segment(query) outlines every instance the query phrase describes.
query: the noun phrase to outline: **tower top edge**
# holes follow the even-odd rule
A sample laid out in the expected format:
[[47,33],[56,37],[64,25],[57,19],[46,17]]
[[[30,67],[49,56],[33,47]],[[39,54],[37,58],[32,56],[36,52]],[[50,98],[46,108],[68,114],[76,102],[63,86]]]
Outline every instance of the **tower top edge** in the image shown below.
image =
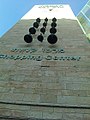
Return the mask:
[[75,19],[75,16],[71,9],[70,5],[68,4],[45,4],[41,5],[34,5],[30,11],[25,15],[21,18],[24,19],[35,19],[39,17],[42,19],[46,18],[47,16],[49,20],[50,19],[54,17],[58,18],[56,19],[66,18],[71,19]]

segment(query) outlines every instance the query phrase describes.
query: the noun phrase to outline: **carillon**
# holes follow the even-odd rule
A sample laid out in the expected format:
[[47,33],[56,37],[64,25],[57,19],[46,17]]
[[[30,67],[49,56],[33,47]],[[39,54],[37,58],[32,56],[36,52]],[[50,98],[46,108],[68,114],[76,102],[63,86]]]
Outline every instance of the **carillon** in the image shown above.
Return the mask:
[[[33,26],[29,28],[29,34],[26,34],[24,37],[24,41],[27,43],[31,43],[33,40],[34,35],[38,36],[37,37],[37,39],[39,42],[43,42],[44,38],[45,39],[47,40],[49,44],[55,44],[57,42],[58,38],[55,34],[56,34],[57,30],[56,26],[57,28],[57,22],[56,24],[57,20],[54,16],[54,18],[52,18],[51,23],[50,25],[48,22],[49,21],[47,17],[46,17],[42,23],[41,24],[41,19],[39,18],[35,19],[37,20],[31,25]],[[49,36],[48,34],[46,39],[44,35],[46,33],[47,31],[47,34],[50,32]],[[37,35],[36,32],[37,32],[37,28],[38,30],[38,31],[41,33]],[[48,27],[52,26],[51,27],[51,28]]]

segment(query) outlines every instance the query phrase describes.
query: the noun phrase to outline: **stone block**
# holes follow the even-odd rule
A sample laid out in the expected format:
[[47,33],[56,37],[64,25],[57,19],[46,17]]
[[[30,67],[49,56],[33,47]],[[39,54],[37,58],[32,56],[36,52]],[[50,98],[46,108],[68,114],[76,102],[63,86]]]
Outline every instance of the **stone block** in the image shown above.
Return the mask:
[[38,111],[37,112],[35,111],[27,111],[27,117],[29,118],[33,118],[36,119],[34,118],[42,119],[42,112]]
[[13,102],[22,101],[24,96],[24,94],[20,94],[8,93],[4,93],[2,97],[2,100],[8,102]]
[[40,96],[40,102],[43,103],[56,103],[57,101],[57,96],[52,94],[48,94],[50,93],[43,95]]
[[39,103],[40,101],[40,95],[36,94],[24,94],[23,101],[24,102],[32,102]]
[[87,91],[85,90],[75,90],[71,89],[73,90],[63,90],[61,91],[63,96],[78,96],[87,97]]
[[67,83],[66,86],[67,89],[72,90],[90,90],[90,84],[88,83],[89,84],[85,83],[80,84],[82,83]]
[[62,96],[64,97],[60,96],[57,96],[57,103],[62,104],[63,104],[67,105],[65,104],[70,105],[74,105],[79,106],[83,105],[86,106],[90,106],[90,97],[86,97],[72,96]]
[[84,114],[84,116],[83,120],[90,120],[90,114]]
[[37,111],[42,112],[44,113],[45,112],[53,113],[54,112],[54,108],[53,107],[49,107],[37,106],[30,106],[30,111],[32,111],[39,112]]
[[55,112],[51,113],[45,112],[43,114],[43,119],[58,119],[62,120],[62,113],[53,113]]
[[10,110],[6,108],[2,109],[4,108],[0,108],[0,116],[11,116],[12,114],[11,115],[11,110]]
[[71,114],[67,113],[63,113],[63,119],[66,120],[83,120],[83,114],[77,114],[79,113],[74,114],[70,113]]

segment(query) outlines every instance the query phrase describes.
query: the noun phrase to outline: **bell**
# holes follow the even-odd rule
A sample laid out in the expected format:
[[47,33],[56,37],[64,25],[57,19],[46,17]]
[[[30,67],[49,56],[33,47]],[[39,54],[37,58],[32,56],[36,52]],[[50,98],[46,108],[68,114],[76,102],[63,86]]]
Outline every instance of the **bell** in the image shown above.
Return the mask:
[[43,42],[44,37],[40,34],[37,38],[40,42]]
[[33,25],[35,28],[38,28],[39,26],[38,22],[34,22]]
[[50,34],[47,39],[47,41],[51,44],[55,44],[56,43],[58,38],[57,37],[56,35],[52,34]]
[[55,17],[51,20],[54,22],[58,21],[57,20]]
[[56,28],[52,27],[50,30],[50,34],[51,33],[55,34],[57,32]]
[[43,27],[46,27],[47,25],[47,23],[45,21],[43,24]]
[[47,16],[45,19],[45,22],[49,21],[48,20]]
[[36,29],[33,27],[32,26],[29,30],[30,34],[35,34],[36,33]]
[[24,36],[24,41],[27,43],[31,43],[33,39],[31,35],[28,34]]
[[39,30],[44,34],[45,32],[45,28],[43,27]]
[[40,20],[42,19],[38,18],[37,17],[36,22],[40,23],[42,21]]
[[52,22],[51,25],[51,27],[56,27],[58,25],[54,22]]

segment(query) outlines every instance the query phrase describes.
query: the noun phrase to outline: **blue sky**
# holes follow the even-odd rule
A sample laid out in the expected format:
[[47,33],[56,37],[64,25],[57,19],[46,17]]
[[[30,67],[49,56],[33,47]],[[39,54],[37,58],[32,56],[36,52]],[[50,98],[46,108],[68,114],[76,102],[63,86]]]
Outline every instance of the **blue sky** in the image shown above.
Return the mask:
[[83,7],[87,2],[89,0],[0,0],[0,37],[6,33],[16,22],[20,20],[21,17],[31,9],[34,5],[39,4],[69,4],[71,7],[75,15],[79,14],[78,13]]

